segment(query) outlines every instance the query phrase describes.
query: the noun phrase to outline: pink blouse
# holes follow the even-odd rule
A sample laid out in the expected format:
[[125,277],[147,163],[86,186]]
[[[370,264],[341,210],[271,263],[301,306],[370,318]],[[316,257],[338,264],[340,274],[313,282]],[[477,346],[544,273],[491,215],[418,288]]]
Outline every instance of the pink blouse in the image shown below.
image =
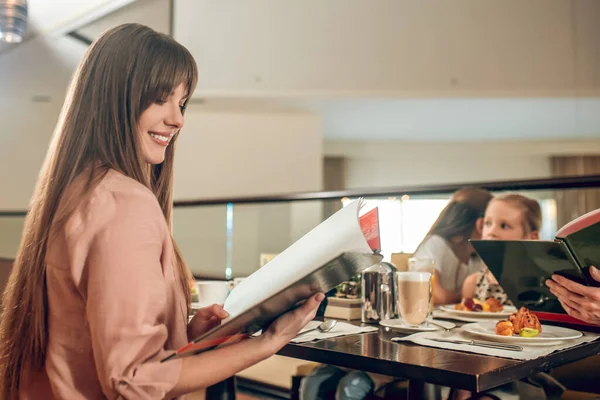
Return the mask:
[[156,198],[150,190],[136,181],[111,170],[93,191],[89,201],[83,202],[61,230],[52,233],[49,239],[47,253],[47,287],[49,303],[49,339],[44,372],[21,387],[21,397],[27,399],[51,398],[64,399],[161,399],[174,387],[180,375],[181,359],[161,363],[160,360],[187,342],[187,308],[173,261],[173,246],[168,228]]

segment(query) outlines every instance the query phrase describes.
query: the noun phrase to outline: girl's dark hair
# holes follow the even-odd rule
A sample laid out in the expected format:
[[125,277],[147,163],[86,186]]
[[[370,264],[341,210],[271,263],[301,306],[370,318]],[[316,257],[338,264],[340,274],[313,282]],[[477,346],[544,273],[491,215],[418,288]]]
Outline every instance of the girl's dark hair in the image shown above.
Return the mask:
[[442,211],[430,229],[426,237],[433,235],[438,235],[449,241],[454,238],[461,237],[465,240],[469,239],[478,219],[484,216],[486,207],[493,196],[487,190],[476,188],[464,188],[454,193],[446,207]]

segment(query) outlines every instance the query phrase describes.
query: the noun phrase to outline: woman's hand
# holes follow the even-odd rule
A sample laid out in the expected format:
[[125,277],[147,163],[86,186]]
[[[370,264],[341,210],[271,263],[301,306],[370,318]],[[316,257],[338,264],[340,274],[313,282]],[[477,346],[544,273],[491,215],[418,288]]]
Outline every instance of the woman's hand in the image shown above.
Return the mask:
[[[547,280],[546,283],[552,293],[556,296],[567,313],[571,316],[580,320],[591,324],[600,325],[600,288],[585,286],[558,275],[553,275],[551,280]],[[598,282],[600,282],[600,271],[596,268],[592,266],[590,270],[591,277]]]
[[213,328],[219,325],[222,319],[226,318],[230,315],[224,310],[222,305],[213,304],[213,305],[199,309],[194,316],[188,325],[188,339],[191,340],[199,336]]
[[299,307],[282,315],[276,319],[260,337],[263,340],[269,340],[274,347],[272,349],[274,354],[275,353],[297,335],[299,331],[315,317],[318,308],[321,302],[326,296],[322,293],[317,293],[309,298]]

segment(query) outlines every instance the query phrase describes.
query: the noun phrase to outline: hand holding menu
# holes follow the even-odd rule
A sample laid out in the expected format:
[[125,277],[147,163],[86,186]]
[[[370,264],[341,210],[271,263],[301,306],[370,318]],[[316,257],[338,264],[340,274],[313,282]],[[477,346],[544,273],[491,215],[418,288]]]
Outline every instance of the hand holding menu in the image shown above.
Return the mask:
[[380,249],[379,231],[377,209],[373,209],[359,218],[360,209],[364,206],[362,200],[358,200],[340,210],[289,247],[268,263],[238,284],[231,292],[225,302],[224,309],[229,313],[229,317],[216,327],[182,348],[165,360],[191,355],[242,339],[262,329],[275,319],[315,293],[326,292],[382,259],[381,255],[374,253]]

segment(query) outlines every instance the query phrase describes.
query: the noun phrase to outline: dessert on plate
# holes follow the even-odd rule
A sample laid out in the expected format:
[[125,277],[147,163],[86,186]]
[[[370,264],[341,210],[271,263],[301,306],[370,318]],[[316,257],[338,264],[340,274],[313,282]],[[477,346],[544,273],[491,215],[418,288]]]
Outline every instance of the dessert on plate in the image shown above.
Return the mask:
[[502,320],[497,323],[495,329],[496,334],[504,336],[509,336],[518,335],[524,337],[534,337],[538,335],[542,332],[542,327],[538,317],[525,307],[521,307],[518,311],[510,315],[508,320]]
[[501,302],[494,297],[490,297],[483,302],[477,299],[473,298],[465,298],[459,303],[453,307],[457,310],[463,311],[484,312],[501,312],[504,308]]

